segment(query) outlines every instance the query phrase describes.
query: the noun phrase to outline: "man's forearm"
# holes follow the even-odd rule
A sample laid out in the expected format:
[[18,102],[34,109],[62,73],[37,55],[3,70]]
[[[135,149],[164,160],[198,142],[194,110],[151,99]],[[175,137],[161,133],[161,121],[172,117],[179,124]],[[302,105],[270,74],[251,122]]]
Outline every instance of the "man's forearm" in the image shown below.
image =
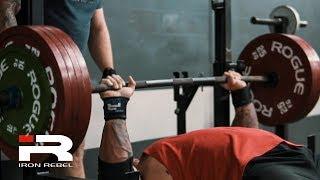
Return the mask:
[[122,162],[127,160],[133,156],[133,153],[131,144],[127,130],[126,121],[124,120],[111,120],[107,122],[106,122],[102,136],[102,138],[99,155],[100,159],[105,162],[110,163],[117,163]]
[[259,128],[259,124],[256,112],[253,103],[251,103],[237,108],[235,109],[236,113],[234,120],[232,124],[232,126],[237,126],[253,128]]
[[0,32],[6,29],[17,25],[17,21],[15,16],[15,12],[13,11],[11,6],[13,6],[8,2],[3,2],[0,7]]
[[111,42],[109,32],[107,26],[98,28],[96,27],[92,27],[91,30],[89,38],[88,45],[90,52],[90,53],[93,58],[95,62],[102,71],[106,68],[114,68],[113,60],[113,56]]

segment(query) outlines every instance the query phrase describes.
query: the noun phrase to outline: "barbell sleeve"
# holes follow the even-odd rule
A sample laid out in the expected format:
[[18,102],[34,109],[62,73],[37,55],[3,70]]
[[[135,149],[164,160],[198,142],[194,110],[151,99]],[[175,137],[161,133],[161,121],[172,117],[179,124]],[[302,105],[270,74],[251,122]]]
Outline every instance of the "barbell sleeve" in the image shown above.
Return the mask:
[[[184,85],[190,85],[209,86],[214,85],[218,83],[226,83],[228,79],[224,76],[217,76],[215,77],[209,77],[189,78],[184,78],[166,79],[154,80],[140,81],[136,81],[136,89],[150,88],[161,87],[166,87]],[[241,80],[248,82],[267,82],[271,79],[266,76],[242,76]],[[92,86],[92,93],[98,93],[103,92],[109,90],[113,90],[113,88],[104,84],[100,84],[96,86]]]
[[8,105],[10,101],[10,97],[9,97],[8,93],[4,92],[6,91],[1,91],[0,94],[0,107],[7,106]]
[[307,27],[308,25],[308,21],[300,21],[300,22],[299,26],[302,27]]
[[251,23],[254,24],[269,25],[279,25],[284,22],[283,21],[281,18],[269,19],[270,18],[266,19],[254,17],[251,18]]

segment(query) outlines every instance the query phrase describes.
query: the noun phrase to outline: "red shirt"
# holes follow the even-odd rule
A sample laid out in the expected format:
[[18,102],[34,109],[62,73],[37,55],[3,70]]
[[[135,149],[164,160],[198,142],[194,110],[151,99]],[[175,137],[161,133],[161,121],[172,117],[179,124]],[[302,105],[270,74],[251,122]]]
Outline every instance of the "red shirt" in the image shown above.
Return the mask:
[[233,127],[220,127],[218,128],[214,128],[196,131],[182,135],[161,140],[156,142],[147,148],[144,153],[153,157],[163,164],[167,169],[173,178],[175,180],[241,180],[243,173],[248,162],[254,158],[262,155],[283,142],[294,145],[285,141],[272,133],[263,130],[251,128]]

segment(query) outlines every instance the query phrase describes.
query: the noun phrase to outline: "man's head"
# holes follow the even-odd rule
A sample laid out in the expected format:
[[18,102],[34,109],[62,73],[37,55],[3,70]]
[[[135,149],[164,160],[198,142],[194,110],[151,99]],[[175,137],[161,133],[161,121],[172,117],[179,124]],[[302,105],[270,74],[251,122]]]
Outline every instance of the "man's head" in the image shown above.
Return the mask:
[[142,180],[172,180],[172,178],[167,169],[164,165],[154,158],[145,154],[143,154],[140,159],[135,159],[134,162],[134,167],[138,170],[140,171]]

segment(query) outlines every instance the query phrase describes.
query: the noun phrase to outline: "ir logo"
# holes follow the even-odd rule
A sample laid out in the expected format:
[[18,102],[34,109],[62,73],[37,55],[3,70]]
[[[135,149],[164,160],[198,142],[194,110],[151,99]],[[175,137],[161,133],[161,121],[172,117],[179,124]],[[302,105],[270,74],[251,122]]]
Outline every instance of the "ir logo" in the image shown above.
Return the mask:
[[57,142],[61,144],[58,146],[19,146],[19,161],[30,161],[30,158],[31,154],[38,154],[36,153],[45,154],[53,154],[57,156],[59,162],[60,161],[73,161],[73,157],[71,153],[67,152],[72,148],[73,144],[70,138],[67,137],[62,135],[19,135],[19,143],[23,143],[48,142]]

